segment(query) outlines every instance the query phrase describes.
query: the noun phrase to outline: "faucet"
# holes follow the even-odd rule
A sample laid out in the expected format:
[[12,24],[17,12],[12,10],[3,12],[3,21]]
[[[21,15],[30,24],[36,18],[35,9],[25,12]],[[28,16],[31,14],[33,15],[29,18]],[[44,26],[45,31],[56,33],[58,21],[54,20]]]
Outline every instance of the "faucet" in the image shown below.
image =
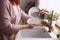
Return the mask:
[[53,31],[53,27],[50,25],[52,25],[52,21],[53,15],[54,10],[52,10],[51,16],[49,22],[50,20],[49,31],[47,32],[51,32],[52,29]]

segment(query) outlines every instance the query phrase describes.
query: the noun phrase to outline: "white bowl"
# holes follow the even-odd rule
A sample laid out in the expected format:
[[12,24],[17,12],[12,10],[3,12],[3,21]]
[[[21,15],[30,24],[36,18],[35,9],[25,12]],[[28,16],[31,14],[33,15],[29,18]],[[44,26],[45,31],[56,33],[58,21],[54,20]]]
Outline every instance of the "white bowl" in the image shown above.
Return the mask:
[[42,19],[37,17],[31,17],[33,18],[29,18],[27,21],[28,24],[31,23],[37,24],[36,25],[41,23],[42,21]]
[[38,15],[39,11],[40,11],[38,7],[33,7],[29,9],[28,14],[30,16],[34,17],[34,14],[35,16]]

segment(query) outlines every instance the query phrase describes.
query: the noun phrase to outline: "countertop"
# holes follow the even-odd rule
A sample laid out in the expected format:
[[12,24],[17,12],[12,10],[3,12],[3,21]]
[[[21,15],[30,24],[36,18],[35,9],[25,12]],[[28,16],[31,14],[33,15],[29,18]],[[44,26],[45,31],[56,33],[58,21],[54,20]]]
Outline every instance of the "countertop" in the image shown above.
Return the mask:
[[21,38],[17,40],[56,40],[58,39],[54,39],[46,38]]
[[[22,38],[18,36],[16,36],[16,39],[14,40],[57,40],[56,36],[55,36],[52,32],[48,34],[53,38]],[[47,30],[46,27],[45,29]],[[16,34],[18,35],[20,34]],[[39,28],[39,27],[38,26],[38,28]]]

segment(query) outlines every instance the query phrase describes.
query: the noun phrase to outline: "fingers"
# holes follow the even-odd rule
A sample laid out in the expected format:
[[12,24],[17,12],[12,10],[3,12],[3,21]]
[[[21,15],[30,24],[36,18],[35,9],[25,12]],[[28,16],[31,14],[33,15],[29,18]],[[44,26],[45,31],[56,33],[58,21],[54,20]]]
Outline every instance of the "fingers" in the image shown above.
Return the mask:
[[29,26],[34,27],[36,25],[34,24],[29,24]]
[[46,9],[41,9],[40,12],[48,12],[48,10]]
[[41,9],[39,15],[41,16],[45,14],[49,13],[47,9]]
[[43,21],[40,23],[45,26],[49,26],[50,23]]
[[37,25],[35,23],[30,23],[29,25],[33,26]]
[[28,25],[29,30],[30,29],[34,27],[36,25],[32,23],[31,23],[29,24]]

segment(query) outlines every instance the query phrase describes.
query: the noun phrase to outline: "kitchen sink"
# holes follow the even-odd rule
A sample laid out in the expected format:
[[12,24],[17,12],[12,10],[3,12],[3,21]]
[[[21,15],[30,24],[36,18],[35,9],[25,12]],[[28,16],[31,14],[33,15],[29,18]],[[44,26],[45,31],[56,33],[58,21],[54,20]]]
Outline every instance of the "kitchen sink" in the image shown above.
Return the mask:
[[[24,30],[21,30],[19,31],[18,35],[21,35],[19,36],[20,38],[51,38],[51,36],[49,35],[49,33],[45,30],[45,28],[33,28],[33,29],[24,29]],[[18,36],[17,37],[18,37]]]

